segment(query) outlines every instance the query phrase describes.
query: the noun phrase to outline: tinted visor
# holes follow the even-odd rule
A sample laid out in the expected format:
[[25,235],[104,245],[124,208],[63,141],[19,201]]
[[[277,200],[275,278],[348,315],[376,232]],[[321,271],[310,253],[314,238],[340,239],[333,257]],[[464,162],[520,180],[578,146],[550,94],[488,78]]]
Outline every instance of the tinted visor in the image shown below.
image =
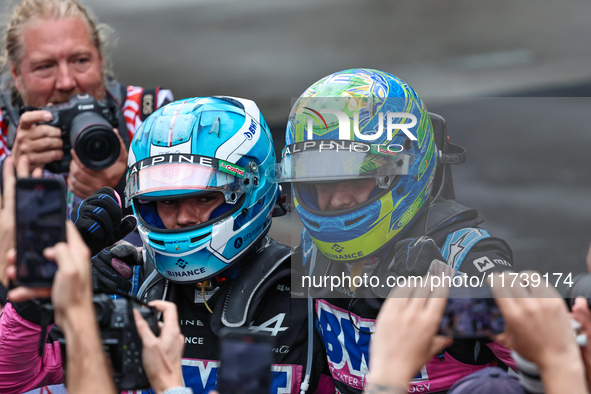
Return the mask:
[[318,140],[301,142],[290,145],[284,149],[282,161],[277,167],[274,175],[278,182],[321,182],[354,179],[362,177],[378,177],[402,175],[409,175],[413,159],[413,155],[403,151],[402,145],[383,145],[366,143],[357,141],[339,140]]
[[234,164],[217,159],[198,155],[178,154],[169,154],[151,157],[137,162],[128,169],[127,182],[125,192],[127,202],[139,195],[146,196],[159,196],[174,195],[177,190],[187,194],[193,191],[218,191],[224,193],[227,202],[234,204],[247,189],[251,182],[245,180],[250,178],[250,174],[246,173],[245,169]]

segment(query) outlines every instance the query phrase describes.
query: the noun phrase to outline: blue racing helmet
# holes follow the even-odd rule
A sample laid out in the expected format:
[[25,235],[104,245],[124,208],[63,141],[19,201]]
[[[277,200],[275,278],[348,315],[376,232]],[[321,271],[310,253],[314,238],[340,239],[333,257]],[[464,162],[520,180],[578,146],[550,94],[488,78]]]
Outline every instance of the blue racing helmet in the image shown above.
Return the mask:
[[[267,169],[275,165],[276,159],[270,131],[256,104],[251,100],[220,96],[185,99],[173,102],[157,110],[144,121],[132,140],[129,153],[127,179],[125,194],[127,203],[132,205],[134,214],[139,220],[139,232],[148,255],[161,275],[172,281],[186,283],[203,281],[221,272],[240,260],[268,231],[275,202],[279,194],[278,184],[266,175]],[[157,210],[158,202],[195,197],[213,192],[223,193],[224,202],[213,211],[206,222],[180,229],[167,229]]]
[[[367,69],[350,69],[331,74],[314,83],[298,98],[291,111],[287,124],[286,143],[276,175],[278,180],[292,182],[295,206],[305,229],[321,252],[332,260],[349,261],[365,258],[400,238],[424,208],[429,199],[437,163],[437,149],[430,117],[422,101],[413,89],[399,78],[382,71]],[[358,205],[328,212],[321,209],[318,200],[319,183],[330,189],[334,183],[371,178],[376,184],[366,200]]]

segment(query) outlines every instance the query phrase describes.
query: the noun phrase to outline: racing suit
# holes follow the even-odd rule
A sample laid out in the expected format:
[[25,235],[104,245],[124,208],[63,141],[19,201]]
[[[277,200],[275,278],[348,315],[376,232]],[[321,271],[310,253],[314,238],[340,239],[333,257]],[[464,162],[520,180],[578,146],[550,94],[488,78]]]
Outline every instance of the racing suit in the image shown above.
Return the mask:
[[[185,337],[185,348],[182,362],[185,385],[192,388],[195,393],[207,393],[216,387],[218,363],[218,333],[223,326],[248,327],[255,332],[269,333],[275,339],[272,389],[270,393],[299,393],[304,380],[308,380],[309,392],[334,392],[334,387],[327,375],[321,376],[326,366],[326,358],[318,333],[308,325],[310,310],[306,299],[292,299],[290,285],[290,269],[291,248],[275,242],[267,237],[255,252],[251,252],[239,266],[223,276],[218,276],[211,281],[211,286],[202,290],[195,285],[181,285],[168,282],[148,263],[144,264],[138,273],[139,285],[138,297],[144,300],[165,299],[177,303],[181,331]],[[43,385],[59,383],[62,379],[62,356],[57,342],[46,343],[43,358],[38,357],[40,326],[20,316],[12,305],[8,304],[0,321],[0,393],[19,393]],[[208,312],[206,304],[212,309],[213,313]]]
[[[325,345],[329,367],[336,389],[341,393],[361,393],[365,386],[369,365],[369,351],[371,334],[374,330],[375,321],[382,304],[389,291],[389,287],[366,287],[352,288],[346,283],[331,292],[326,288],[310,288],[314,297],[315,323]],[[476,210],[468,209],[450,200],[440,200],[420,215],[403,237],[412,238],[427,235],[435,241],[448,265],[460,272],[481,277],[490,272],[509,269],[512,264],[512,253],[508,245],[502,240],[491,236],[489,232],[479,227],[482,220]],[[490,365],[515,368],[509,350],[496,343],[486,340],[455,340],[453,345],[429,361],[413,379],[408,391],[430,393],[446,392],[456,380]],[[346,270],[350,276],[354,268],[342,268],[348,264],[330,260],[317,250],[305,229],[302,234],[301,254],[302,262],[312,276],[324,276],[339,275]],[[363,261],[363,272],[383,278],[387,277],[389,264],[393,257],[393,246],[391,250],[381,251]]]

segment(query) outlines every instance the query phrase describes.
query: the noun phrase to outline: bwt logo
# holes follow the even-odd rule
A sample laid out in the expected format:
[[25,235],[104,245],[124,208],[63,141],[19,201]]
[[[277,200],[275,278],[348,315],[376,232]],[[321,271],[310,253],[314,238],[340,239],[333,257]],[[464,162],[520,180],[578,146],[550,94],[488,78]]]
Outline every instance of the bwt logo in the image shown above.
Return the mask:
[[[417,119],[415,115],[410,113],[388,112],[386,115],[386,131],[388,140],[392,140],[394,130],[401,130],[411,141],[418,141],[417,137],[408,131],[418,123]],[[316,120],[318,124],[322,127],[323,124],[327,131],[329,129],[326,121],[322,114],[331,114],[336,116],[339,124],[339,140],[350,140],[351,120],[345,112],[333,109],[325,109],[318,111],[308,107],[303,107],[316,115],[321,121]],[[374,130],[374,134],[361,134],[359,130],[359,112],[355,112],[353,116],[353,129],[355,136],[361,140],[368,141],[374,141],[382,136],[384,132],[384,113],[379,113],[378,126],[378,130]],[[313,125],[312,126],[313,119],[309,116],[307,120],[307,139],[313,139],[312,135]],[[405,119],[410,119],[409,123],[394,123],[393,121],[400,118]]]
[[256,133],[256,124],[254,120],[252,119],[251,118],[251,123],[249,127],[248,131],[244,132],[244,136],[249,140],[252,140]]

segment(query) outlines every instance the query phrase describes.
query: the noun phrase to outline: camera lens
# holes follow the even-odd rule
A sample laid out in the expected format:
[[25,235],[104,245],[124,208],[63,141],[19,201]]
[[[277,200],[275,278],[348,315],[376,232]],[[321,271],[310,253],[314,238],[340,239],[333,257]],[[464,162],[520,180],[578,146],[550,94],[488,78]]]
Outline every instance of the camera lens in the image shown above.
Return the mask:
[[105,294],[98,294],[93,296],[93,301],[97,323],[98,323],[99,327],[108,327],[110,324],[111,315],[114,308],[113,302],[109,296]]
[[70,141],[76,153],[83,164],[88,168],[94,170],[102,170],[109,167],[115,163],[120,153],[120,144],[111,124],[99,114],[92,112],[85,112],[74,117],[71,123],[70,136]]

